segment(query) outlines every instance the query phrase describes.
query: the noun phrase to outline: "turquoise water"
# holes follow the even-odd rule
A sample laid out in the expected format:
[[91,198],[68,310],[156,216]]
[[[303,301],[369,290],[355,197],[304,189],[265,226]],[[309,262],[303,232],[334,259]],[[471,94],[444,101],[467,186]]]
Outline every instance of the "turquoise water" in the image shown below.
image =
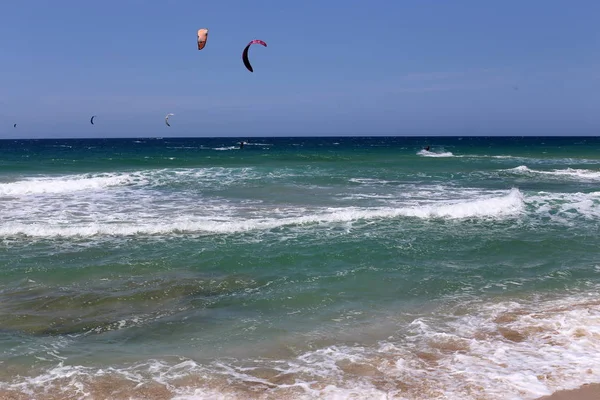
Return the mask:
[[533,399],[559,389],[600,381],[600,138],[466,138],[339,137],[333,138],[253,138],[240,150],[236,138],[174,139],[0,140],[0,396],[19,398],[294,398]]

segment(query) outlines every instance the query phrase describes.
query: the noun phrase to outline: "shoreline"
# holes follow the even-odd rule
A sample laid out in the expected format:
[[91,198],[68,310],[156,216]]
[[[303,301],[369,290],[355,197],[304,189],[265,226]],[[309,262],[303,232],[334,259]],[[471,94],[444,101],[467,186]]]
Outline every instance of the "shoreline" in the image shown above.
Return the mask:
[[[110,377],[104,377],[93,383],[87,382],[90,386],[86,388],[89,394],[98,395],[103,398],[106,396],[120,399],[130,398],[137,399],[145,398],[157,400],[165,400],[183,395],[184,397],[197,395],[203,392],[207,394],[223,394],[234,399],[243,398],[256,393],[250,388],[239,392],[226,390],[220,391],[200,387],[185,394],[174,392],[161,383],[155,382],[148,382],[136,385],[130,382],[120,387],[116,381]],[[537,400],[600,400],[600,383],[584,384],[577,389],[560,390],[553,393],[536,399]],[[34,398],[41,400],[74,399],[79,398],[81,393],[77,390],[66,390],[54,387],[49,390],[44,390]],[[8,400],[24,400],[30,397],[30,393],[12,388],[0,388],[0,398]],[[302,398],[304,393],[291,391],[277,394],[262,393],[263,398],[293,398],[298,395]],[[367,399],[374,393],[365,393]],[[224,390],[224,385],[219,388]],[[363,398],[359,394],[357,398]]]
[[593,383],[591,384],[586,384],[578,388],[569,390],[563,390],[557,391],[550,395],[544,396],[537,399],[538,400],[600,400],[600,383]]

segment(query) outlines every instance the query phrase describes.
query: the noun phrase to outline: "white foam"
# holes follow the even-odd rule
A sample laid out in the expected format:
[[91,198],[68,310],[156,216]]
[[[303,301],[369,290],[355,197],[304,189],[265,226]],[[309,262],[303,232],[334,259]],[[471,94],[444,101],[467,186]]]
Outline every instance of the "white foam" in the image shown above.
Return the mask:
[[553,221],[571,225],[576,223],[578,218],[591,219],[600,219],[600,192],[583,193],[579,192],[573,193],[561,193],[540,192],[529,195],[527,200],[529,204],[535,207],[535,212],[549,218]]
[[587,164],[600,164],[600,159],[591,159],[569,158],[540,158],[520,156],[515,156],[511,158],[513,161],[517,161],[529,164],[544,165],[554,165],[559,164],[564,165]]
[[239,149],[239,146],[226,146],[228,147],[223,147],[213,148],[213,150],[223,151],[228,150],[235,150]]
[[[452,322],[450,334],[432,330],[425,331],[425,337],[448,335],[450,339],[464,341],[468,346],[468,351],[443,360],[441,367],[451,373],[461,371],[468,382],[479,382],[486,386],[486,391],[498,398],[510,393],[528,398],[536,398],[564,388],[573,388],[585,383],[600,381],[600,331],[600,307],[595,296],[589,297],[573,298],[536,304],[538,302],[487,304],[478,312]],[[504,315],[508,316],[505,323],[501,320]]]
[[375,194],[377,193],[370,194],[366,193],[363,193],[359,194],[352,194],[344,196],[339,197],[345,200],[352,200],[373,199],[378,199],[387,200],[394,199],[394,195],[390,194],[385,195]]
[[26,177],[14,182],[0,183],[0,196],[17,196],[47,194],[59,194],[63,193],[101,190],[121,186],[159,186],[181,182],[189,182],[200,183],[215,182],[221,185],[226,185],[239,180],[259,179],[261,177],[251,168],[236,168],[208,167],[206,168],[191,168],[148,170],[117,173],[103,173],[68,175],[52,177]]
[[14,182],[0,184],[0,196],[13,196],[37,194],[50,193],[62,193],[103,189],[110,187],[127,185],[136,182],[136,177],[130,174],[106,174],[102,175],[82,175],[63,177],[53,177],[31,178]]
[[[505,195],[493,197],[435,202],[429,204],[404,207],[348,207],[303,209],[296,207],[263,210],[256,219],[233,214],[235,209],[226,210],[219,206],[208,215],[180,214],[186,209],[174,208],[169,211],[174,215],[165,215],[165,210],[159,209],[152,211],[145,209],[137,210],[133,208],[111,213],[96,212],[92,222],[87,218],[77,220],[62,212],[57,216],[49,216],[39,215],[38,220],[25,222],[20,219],[5,221],[0,227],[0,237],[9,237],[23,235],[34,237],[70,237],[113,236],[150,235],[180,233],[235,233],[256,230],[266,230],[289,226],[308,226],[323,224],[404,217],[457,219],[472,218],[501,218],[518,215],[524,208],[523,196],[518,189],[513,189]],[[211,211],[205,207],[204,212]],[[280,214],[279,218],[271,217]]]
[[391,183],[394,181],[385,180],[370,178],[350,178],[349,181],[354,183],[367,184],[384,184]]
[[[515,399],[532,400],[558,390],[575,388],[584,384],[600,381],[600,303],[597,298],[597,287],[593,292],[556,300],[536,298],[502,302],[476,302],[459,305],[462,311],[430,314],[412,321],[408,327],[400,326],[395,340],[388,339],[373,345],[334,345],[313,350],[285,359],[257,359],[214,361],[204,365],[183,357],[177,362],[150,360],[129,366],[100,369],[80,366],[65,366],[62,362],[38,376],[18,377],[12,382],[0,382],[0,388],[16,390],[33,395],[37,391],[56,386],[83,394],[90,390],[88,384],[97,377],[112,376],[140,384],[154,382],[165,385],[177,399],[227,398],[231,399],[246,398],[253,388],[260,388],[263,398],[321,398],[332,399],[355,398],[381,398],[465,400],[487,399],[492,400]],[[263,374],[267,369],[274,380]],[[186,386],[186,377],[201,378],[189,380]],[[288,376],[293,379],[276,379]]]
[[584,169],[574,169],[570,168],[564,169],[555,169],[550,171],[529,169],[527,166],[522,165],[508,170],[507,171],[514,173],[528,175],[541,175],[556,178],[567,178],[585,181],[595,181],[600,180],[600,171]]
[[454,157],[453,153],[451,152],[440,152],[440,153],[428,151],[424,149],[423,149],[416,153],[418,155],[426,157]]

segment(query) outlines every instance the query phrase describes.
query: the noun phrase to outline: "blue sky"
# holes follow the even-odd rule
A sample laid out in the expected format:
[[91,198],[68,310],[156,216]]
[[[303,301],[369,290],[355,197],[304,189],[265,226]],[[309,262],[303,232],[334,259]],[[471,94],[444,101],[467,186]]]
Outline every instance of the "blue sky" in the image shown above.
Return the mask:
[[[600,135],[600,2],[593,0],[566,1],[540,0],[520,1],[362,0],[315,0],[297,1],[271,0],[159,1],[125,0],[118,1],[34,0],[3,2],[0,15],[0,138],[178,136],[377,135]],[[269,47],[253,46],[249,52],[255,73],[247,72],[241,61],[241,51],[251,39],[263,39]],[[200,52],[196,47],[196,30],[203,27],[210,28],[207,46]],[[169,129],[164,123],[165,114],[174,112]],[[97,114],[94,127],[88,122],[92,114]]]

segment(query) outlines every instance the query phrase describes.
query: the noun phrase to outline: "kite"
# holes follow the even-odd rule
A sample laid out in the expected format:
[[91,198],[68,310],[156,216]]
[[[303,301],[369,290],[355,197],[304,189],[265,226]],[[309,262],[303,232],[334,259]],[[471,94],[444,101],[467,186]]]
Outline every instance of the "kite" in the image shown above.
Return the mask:
[[252,40],[245,48],[243,52],[242,58],[245,66],[250,72],[253,72],[253,69],[249,61],[248,56],[248,52],[251,45],[255,44],[259,44],[265,47],[267,47],[267,45],[264,41],[260,40]]

